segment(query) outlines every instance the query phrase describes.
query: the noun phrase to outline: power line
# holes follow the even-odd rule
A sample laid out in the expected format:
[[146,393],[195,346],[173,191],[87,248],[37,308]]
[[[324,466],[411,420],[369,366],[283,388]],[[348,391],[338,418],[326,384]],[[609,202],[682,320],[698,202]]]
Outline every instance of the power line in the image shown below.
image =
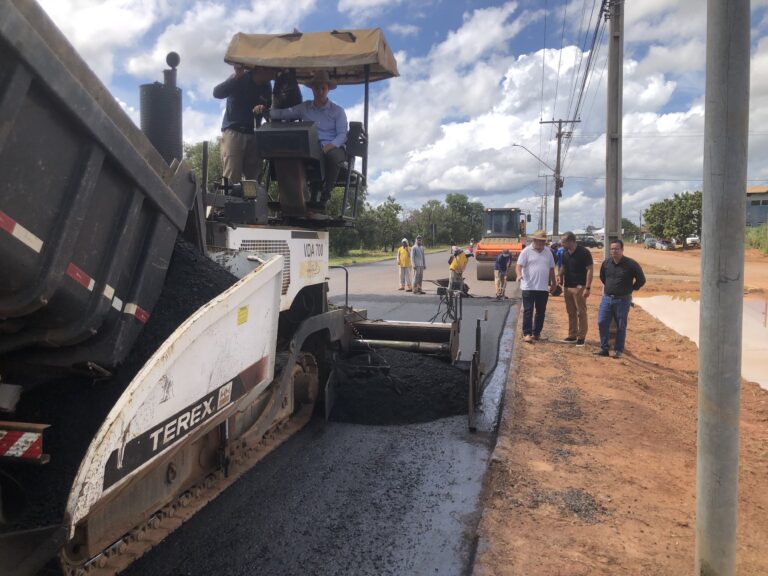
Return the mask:
[[567,11],[568,5],[570,0],[566,0],[564,4],[563,15],[563,22],[561,34],[561,41],[560,45],[558,65],[556,81],[556,86],[555,90],[553,107],[552,111],[553,119],[556,113],[556,109],[559,87],[559,82],[561,69],[562,55],[564,44],[564,39],[566,24]]
[[[547,20],[547,0],[544,1],[544,30],[542,52],[542,63],[541,86],[540,111],[540,121],[543,120],[544,96],[544,85],[546,61],[546,42]],[[542,155],[542,132],[543,130],[540,124],[539,137],[539,155]]]

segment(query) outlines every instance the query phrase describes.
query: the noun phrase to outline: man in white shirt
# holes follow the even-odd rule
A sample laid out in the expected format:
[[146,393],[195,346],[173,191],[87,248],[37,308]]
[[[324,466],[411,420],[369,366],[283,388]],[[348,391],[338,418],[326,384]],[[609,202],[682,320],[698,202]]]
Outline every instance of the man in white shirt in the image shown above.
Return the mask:
[[546,309],[549,293],[556,287],[554,258],[551,251],[546,246],[546,231],[538,230],[531,235],[532,242],[521,253],[517,261],[516,268],[517,279],[521,284],[523,304],[523,338],[525,342],[531,343],[540,340],[544,322]]

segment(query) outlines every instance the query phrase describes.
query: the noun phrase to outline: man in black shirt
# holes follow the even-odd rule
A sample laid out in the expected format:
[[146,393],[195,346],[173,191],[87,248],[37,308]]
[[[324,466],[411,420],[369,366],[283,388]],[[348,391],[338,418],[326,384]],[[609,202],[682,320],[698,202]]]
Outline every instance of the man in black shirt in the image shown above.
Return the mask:
[[584,346],[588,328],[588,318],[586,300],[590,295],[593,276],[593,259],[590,251],[582,246],[578,246],[574,233],[569,231],[561,235],[561,243],[564,250],[562,258],[562,265],[559,271],[559,280],[564,289],[564,298],[569,322],[568,335],[563,341],[567,343],[574,343],[580,347]]
[[254,120],[261,124],[261,116],[254,118],[254,108],[260,105],[267,107],[271,105],[272,93],[270,82],[271,74],[265,71],[247,70],[241,65],[235,64],[233,75],[213,89],[214,97],[220,99],[226,98],[226,108],[222,124],[222,137],[220,147],[223,176],[234,183],[238,182],[244,177],[248,179],[257,179],[262,165],[262,159],[258,152],[254,135]]
[[604,286],[602,299],[599,306],[598,315],[598,323],[600,335],[601,348],[595,355],[609,356],[609,345],[608,341],[610,324],[613,319],[616,323],[617,329],[616,338],[614,346],[614,355],[617,359],[623,354],[626,334],[627,319],[632,300],[632,292],[641,288],[646,282],[644,274],[639,264],[633,259],[623,256],[623,240],[613,240],[610,245],[610,258],[603,261],[600,271],[600,278]]

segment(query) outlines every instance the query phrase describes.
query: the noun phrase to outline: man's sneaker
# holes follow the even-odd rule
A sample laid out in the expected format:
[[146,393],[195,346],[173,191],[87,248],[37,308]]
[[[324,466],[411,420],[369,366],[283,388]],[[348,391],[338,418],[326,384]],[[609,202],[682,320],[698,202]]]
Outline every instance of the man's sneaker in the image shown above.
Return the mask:
[[623,353],[620,351],[615,351],[613,357],[619,359],[617,358],[621,358]]
[[609,354],[608,350],[602,350],[601,348],[601,350],[593,352],[593,355],[607,357],[609,356]]
[[576,342],[576,346],[579,347],[584,347],[585,345],[585,339],[577,339]]
[[561,340],[561,341],[565,343],[575,343],[577,342],[577,338],[573,337],[567,337]]
[[534,340],[532,336],[531,335],[527,335],[522,339],[527,343],[533,343]]
[[548,339],[547,337],[543,337],[539,335],[534,335],[533,338],[534,341],[547,341]]

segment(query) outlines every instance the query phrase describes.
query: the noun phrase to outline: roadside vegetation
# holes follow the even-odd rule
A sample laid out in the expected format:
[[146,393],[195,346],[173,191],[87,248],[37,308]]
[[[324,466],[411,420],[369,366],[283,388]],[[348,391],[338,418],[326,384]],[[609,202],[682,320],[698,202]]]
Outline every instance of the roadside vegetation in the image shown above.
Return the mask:
[[768,255],[768,223],[758,227],[747,228],[746,240],[748,248],[755,248],[759,250],[764,254]]
[[678,244],[685,248],[685,239],[690,236],[700,237],[702,208],[702,195],[701,191],[687,192],[675,195],[660,202],[653,203],[645,210],[643,215],[649,232],[655,237],[661,239],[676,239]]
[[[344,256],[331,256],[329,259],[329,265],[334,266],[345,266],[373,262],[382,261],[391,259],[394,265],[395,259],[395,255],[392,251],[378,250],[368,250],[352,249]],[[427,254],[445,251],[446,255],[446,263],[449,249],[449,245],[442,245],[424,249]]]

